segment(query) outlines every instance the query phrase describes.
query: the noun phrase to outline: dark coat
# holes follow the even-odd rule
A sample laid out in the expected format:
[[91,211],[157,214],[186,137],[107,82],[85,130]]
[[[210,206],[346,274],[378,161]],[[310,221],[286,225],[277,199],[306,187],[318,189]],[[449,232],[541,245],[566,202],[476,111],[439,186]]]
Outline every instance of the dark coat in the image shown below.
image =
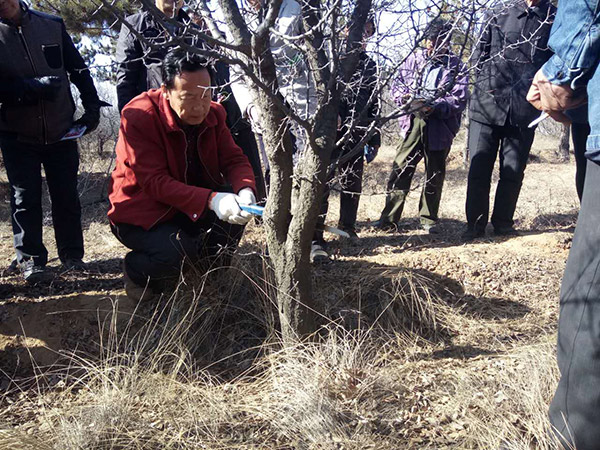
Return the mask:
[[[60,140],[72,125],[75,107],[70,88],[70,82],[75,84],[81,95],[82,104],[87,111],[99,113],[100,103],[90,72],[67,32],[64,23],[61,18],[29,9],[26,5],[22,4],[23,16],[19,28],[5,21],[0,20],[0,83],[3,87],[0,91],[0,134],[33,144],[51,144]],[[60,78],[61,84],[56,95],[53,99],[26,98],[19,93],[24,79],[40,77],[55,76]]]
[[[143,11],[124,18],[127,23],[149,43],[142,42],[126,25],[122,25],[117,44],[116,52],[117,72],[117,92],[119,112],[131,100],[138,95],[150,89],[156,89],[160,87],[162,82],[161,66],[165,56],[173,45],[167,45],[171,39],[169,32],[147,11]],[[178,22],[189,24],[191,19],[184,11],[180,10],[177,17]],[[180,28],[175,33],[181,33]]]
[[108,215],[112,223],[124,223],[140,226],[147,230],[156,224],[170,220],[178,212],[183,212],[194,222],[204,215],[210,195],[213,191],[222,189],[223,185],[230,184],[236,193],[246,186],[256,190],[252,168],[247,158],[235,143],[225,123],[225,111],[221,105],[213,102],[209,114],[201,125],[197,146],[202,167],[200,176],[203,181],[201,187],[188,185],[186,181],[186,149],[187,143],[185,133],[180,127],[167,99],[161,94],[161,90],[151,90],[133,99],[123,110],[116,152],[116,165],[112,175],[109,190],[110,209]]
[[523,1],[510,7],[500,7],[491,11],[487,16],[486,25],[474,53],[473,64],[478,66],[477,76],[470,104],[470,118],[481,123],[503,126],[508,123],[517,126],[525,127],[538,116],[539,112],[525,99],[536,71],[553,55],[547,44],[556,9],[548,0],[543,0],[536,6],[529,9]]
[[[365,134],[373,119],[377,117],[379,110],[379,105],[377,96],[375,91],[377,87],[377,67],[375,62],[368,56],[366,52],[362,51],[360,57],[357,68],[350,81],[348,86],[344,92],[340,104],[340,117],[343,125],[342,132],[346,132],[346,126],[354,126],[353,132],[351,137],[344,147],[349,150],[361,141]],[[371,137],[367,143],[372,146],[379,147],[381,142],[380,134],[377,130]]]

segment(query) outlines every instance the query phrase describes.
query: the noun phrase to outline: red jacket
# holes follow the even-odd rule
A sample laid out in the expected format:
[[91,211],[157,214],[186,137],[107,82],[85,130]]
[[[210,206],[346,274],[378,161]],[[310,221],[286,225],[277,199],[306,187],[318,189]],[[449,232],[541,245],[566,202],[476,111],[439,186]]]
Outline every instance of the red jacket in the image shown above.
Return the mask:
[[110,209],[107,215],[112,223],[124,223],[140,226],[147,230],[156,224],[167,221],[178,212],[183,212],[194,222],[206,212],[209,197],[212,191],[218,191],[228,182],[236,193],[245,186],[255,190],[254,175],[247,158],[235,143],[225,123],[226,114],[222,105],[212,102],[209,114],[201,125],[197,146],[202,166],[202,172],[206,179],[202,188],[186,184],[186,135],[176,122],[175,115],[160,90],[151,90],[136,97],[123,109],[116,152],[116,166],[112,174],[109,190]]

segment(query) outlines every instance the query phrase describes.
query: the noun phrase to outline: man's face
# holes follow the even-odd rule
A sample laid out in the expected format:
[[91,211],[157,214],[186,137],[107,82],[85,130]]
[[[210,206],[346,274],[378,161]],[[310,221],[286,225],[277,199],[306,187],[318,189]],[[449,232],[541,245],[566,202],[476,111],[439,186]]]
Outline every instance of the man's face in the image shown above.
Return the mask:
[[0,0],[0,18],[9,20],[13,20],[19,16],[20,12],[19,0]]
[[155,0],[155,6],[160,10],[168,17],[176,17],[183,4],[183,0]]
[[429,54],[439,53],[443,53],[445,51],[449,48],[449,44],[443,37],[439,36],[439,37],[428,39],[425,40],[425,48]]
[[540,3],[541,0],[526,0],[527,5],[530,7],[536,6],[536,5]]
[[180,75],[176,76],[171,88],[162,87],[164,95],[169,102],[171,107],[182,122],[188,125],[199,125],[204,121],[209,112],[212,96],[211,79],[208,70],[204,69],[194,72],[184,72]]

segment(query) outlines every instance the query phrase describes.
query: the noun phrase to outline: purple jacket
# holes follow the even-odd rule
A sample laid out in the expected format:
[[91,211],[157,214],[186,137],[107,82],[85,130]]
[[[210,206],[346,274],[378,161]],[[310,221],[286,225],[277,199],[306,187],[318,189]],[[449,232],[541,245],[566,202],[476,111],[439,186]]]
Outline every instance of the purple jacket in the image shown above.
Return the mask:
[[[434,109],[432,113],[425,119],[428,126],[428,150],[442,150],[450,148],[453,140],[460,126],[461,115],[466,106],[468,95],[468,76],[465,65],[451,52],[446,55],[438,56],[435,66],[441,69],[438,83],[436,85],[437,93],[431,103]],[[430,58],[428,56],[425,50],[419,50],[407,57],[399,69],[397,77],[392,84],[391,91],[393,99],[398,106],[403,105],[403,97],[408,94],[415,95],[417,89],[425,82],[423,78]],[[402,137],[406,138],[412,124],[414,115],[407,114],[398,118]]]

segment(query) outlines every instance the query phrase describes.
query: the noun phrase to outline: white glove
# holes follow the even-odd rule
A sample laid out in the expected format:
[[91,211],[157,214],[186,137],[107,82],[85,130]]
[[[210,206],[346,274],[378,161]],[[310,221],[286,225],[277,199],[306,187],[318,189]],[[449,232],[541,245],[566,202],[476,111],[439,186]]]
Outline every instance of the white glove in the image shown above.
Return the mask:
[[252,205],[256,204],[256,198],[251,188],[246,187],[246,188],[241,189],[238,193],[238,203],[242,205]]
[[262,134],[262,128],[260,124],[260,116],[258,108],[254,104],[250,104],[247,108],[246,113],[247,111],[247,116],[250,122],[253,132],[257,134]]
[[247,223],[251,218],[251,214],[245,212],[240,209],[238,202],[241,198],[236,195],[231,193],[224,193],[218,192],[210,199],[208,206],[210,210],[214,211],[219,219],[232,224],[243,225]]

